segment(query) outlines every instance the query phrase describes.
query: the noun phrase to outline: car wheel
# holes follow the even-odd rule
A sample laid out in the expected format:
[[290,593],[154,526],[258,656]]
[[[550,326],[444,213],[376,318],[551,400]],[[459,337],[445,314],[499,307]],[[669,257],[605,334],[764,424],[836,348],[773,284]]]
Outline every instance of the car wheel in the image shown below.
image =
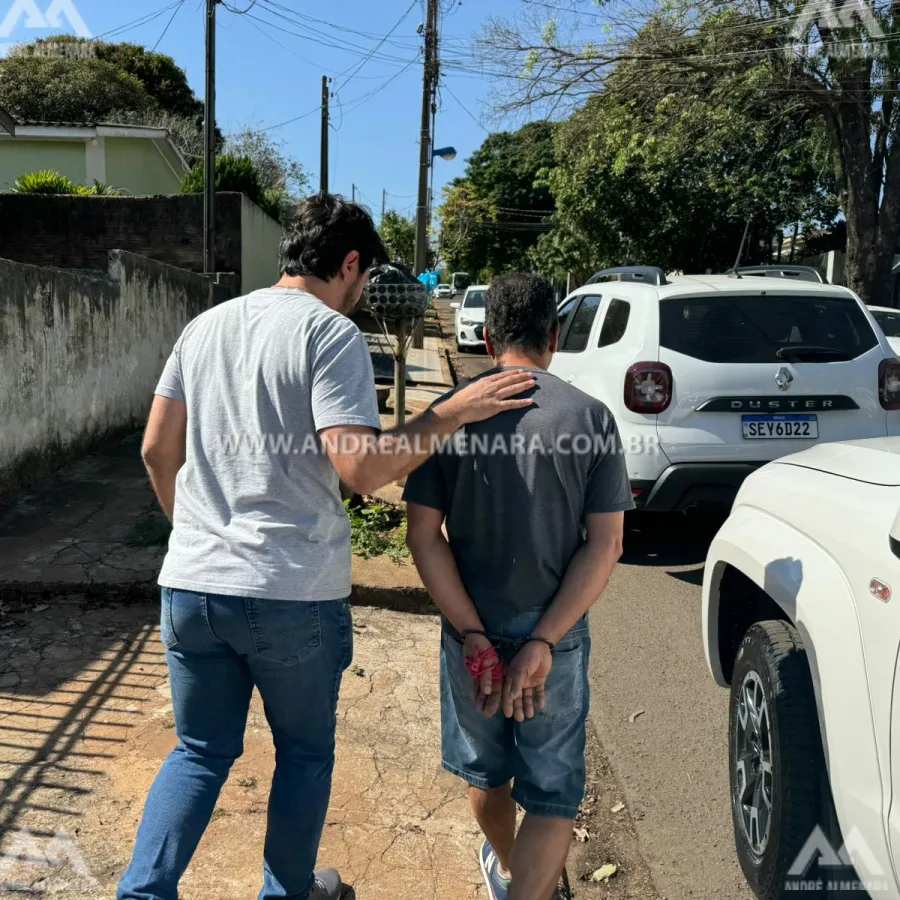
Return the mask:
[[[793,625],[782,621],[763,621],[750,627],[739,649],[733,673],[729,715],[729,762],[732,811],[736,848],[742,870],[753,892],[762,900],[793,896],[798,888],[808,897],[827,896],[815,886],[819,880],[816,864],[802,872],[797,869],[798,856],[817,826],[826,827],[824,811],[831,802],[809,665],[800,637]],[[802,881],[803,887],[787,884]]]

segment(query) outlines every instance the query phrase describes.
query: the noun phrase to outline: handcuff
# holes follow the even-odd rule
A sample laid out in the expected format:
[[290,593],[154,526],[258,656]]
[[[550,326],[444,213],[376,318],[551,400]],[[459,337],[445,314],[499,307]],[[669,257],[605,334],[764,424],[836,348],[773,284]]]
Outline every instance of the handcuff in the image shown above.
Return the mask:
[[[493,684],[500,684],[503,680],[503,664],[494,646],[487,648],[476,650],[474,657],[465,659],[466,668],[474,680],[479,681],[485,673],[490,672]],[[547,645],[552,655],[555,649],[555,645],[547,639],[533,635],[518,644],[519,648],[530,642],[539,642]],[[461,632],[463,643],[468,636],[473,634],[481,636],[493,643],[493,641],[484,631],[476,629],[468,629]]]

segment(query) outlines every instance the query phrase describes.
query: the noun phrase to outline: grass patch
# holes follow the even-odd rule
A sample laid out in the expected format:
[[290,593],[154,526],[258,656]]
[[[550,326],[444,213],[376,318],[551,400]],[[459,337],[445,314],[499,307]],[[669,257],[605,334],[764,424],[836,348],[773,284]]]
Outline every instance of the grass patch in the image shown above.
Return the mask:
[[367,559],[384,555],[396,561],[409,557],[409,551],[406,545],[407,521],[405,513],[402,509],[387,504],[375,503],[353,506],[348,499],[345,504],[350,520],[352,532],[352,553]]

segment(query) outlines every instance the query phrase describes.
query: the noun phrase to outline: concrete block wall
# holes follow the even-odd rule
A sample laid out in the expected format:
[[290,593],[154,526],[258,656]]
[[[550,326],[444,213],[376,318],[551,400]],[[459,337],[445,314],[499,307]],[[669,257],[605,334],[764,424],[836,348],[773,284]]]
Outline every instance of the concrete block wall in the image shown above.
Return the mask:
[[144,423],[156,382],[179,334],[187,323],[202,312],[234,295],[234,291],[205,277],[123,251],[109,252],[106,275],[37,267],[0,258],[0,498],[8,497],[106,438]]
[[[203,201],[201,195],[183,195],[144,197],[89,197],[0,194],[0,257],[33,265],[85,270],[106,270],[108,254],[113,249],[123,250],[198,273],[203,273]],[[245,198],[239,193],[217,194],[217,271],[242,273],[242,208]]]

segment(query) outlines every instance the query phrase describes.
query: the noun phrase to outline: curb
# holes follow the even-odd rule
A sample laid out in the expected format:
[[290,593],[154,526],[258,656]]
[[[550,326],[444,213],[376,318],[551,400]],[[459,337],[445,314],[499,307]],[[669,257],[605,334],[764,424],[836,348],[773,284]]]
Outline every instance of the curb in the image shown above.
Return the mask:
[[[121,584],[73,583],[8,583],[0,586],[0,607],[6,611],[10,608],[17,609],[39,603],[87,603],[104,605],[158,602],[160,588],[154,580]],[[437,609],[425,589],[416,587],[391,587],[353,584],[350,599],[351,605],[373,607],[416,614],[437,614]]]

